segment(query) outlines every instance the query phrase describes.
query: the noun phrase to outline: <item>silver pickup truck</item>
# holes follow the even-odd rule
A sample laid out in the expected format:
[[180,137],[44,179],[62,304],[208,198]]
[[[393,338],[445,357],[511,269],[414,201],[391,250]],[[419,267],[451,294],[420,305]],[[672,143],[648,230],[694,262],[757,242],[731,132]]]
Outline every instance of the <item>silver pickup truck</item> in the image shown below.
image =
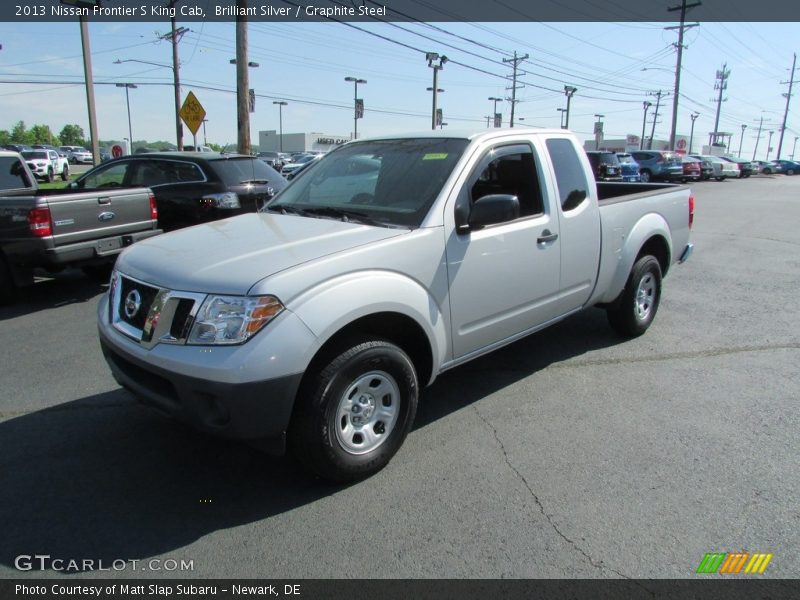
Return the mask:
[[146,188],[76,192],[67,189],[51,190],[39,190],[33,174],[21,156],[14,152],[0,152],[0,301],[9,301],[17,287],[32,284],[34,268],[57,271],[67,266],[82,267],[89,275],[100,276],[105,273],[104,281],[108,281],[111,266],[121,250],[137,241],[162,233],[157,227],[157,207],[152,192]]
[[595,184],[587,158],[573,134],[562,130],[509,129],[459,136],[450,131],[359,140],[334,150],[300,175],[261,211],[167,234],[127,249],[118,259],[109,290],[98,306],[99,336],[104,355],[117,381],[150,406],[208,432],[245,440],[276,452],[287,446],[308,467],[325,478],[344,480],[366,477],[385,466],[403,442],[413,423],[420,390],[443,372],[592,306],[606,307],[611,325],[624,336],[641,335],[658,311],[663,275],[690,255],[693,200],[688,187],[665,184]]

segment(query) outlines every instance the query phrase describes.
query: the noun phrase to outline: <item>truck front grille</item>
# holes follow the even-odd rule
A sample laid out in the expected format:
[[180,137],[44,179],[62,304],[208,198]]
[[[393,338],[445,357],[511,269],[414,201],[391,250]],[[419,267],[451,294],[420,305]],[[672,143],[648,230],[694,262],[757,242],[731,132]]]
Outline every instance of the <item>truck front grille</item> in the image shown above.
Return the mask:
[[148,348],[160,343],[175,344],[184,344],[190,332],[197,311],[205,298],[204,294],[175,291],[153,286],[127,276],[115,271],[112,279],[109,316],[112,324],[118,331]]

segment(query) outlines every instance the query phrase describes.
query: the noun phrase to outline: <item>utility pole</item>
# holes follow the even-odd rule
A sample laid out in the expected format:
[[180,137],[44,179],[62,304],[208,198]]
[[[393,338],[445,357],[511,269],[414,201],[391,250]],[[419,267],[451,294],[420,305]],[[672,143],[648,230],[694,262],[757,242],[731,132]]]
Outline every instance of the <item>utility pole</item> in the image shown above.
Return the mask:
[[690,135],[689,148],[688,154],[692,155],[693,141],[693,135],[695,123],[696,119],[700,116],[699,113],[692,113],[690,116],[692,124],[691,125]]
[[569,129],[569,124],[570,102],[572,97],[577,90],[577,88],[573,86],[565,85],[564,88],[567,99],[566,115],[565,120],[564,129]]
[[[171,32],[162,36],[161,39],[170,39],[172,46],[173,77],[174,97],[174,103],[176,130],[176,146],[179,151],[183,150],[183,127],[180,115],[181,103],[178,50],[178,44],[183,34],[190,30],[184,27],[176,28],[176,19],[173,15],[170,20],[171,24]],[[174,14],[175,7],[182,0],[170,0],[168,5]]]
[[793,147],[792,149],[791,160],[794,160],[796,145],[798,140],[798,136],[795,136],[794,139]]
[[726,69],[727,63],[723,63],[722,70],[716,72],[715,89],[719,89],[719,94],[716,100],[717,106],[714,128],[711,141],[712,145],[717,143],[718,135],[717,136],[721,110],[721,105],[723,101],[723,92],[727,87],[727,80],[730,74],[730,71]]
[[90,44],[87,19],[83,15],[79,16],[84,67],[85,80],[91,142],[91,148],[94,165],[99,164],[100,155],[95,101]]
[[764,120],[763,115],[763,113],[760,118],[758,130],[757,134],[755,148],[754,146],[753,156],[752,160],[755,161],[756,159],[756,154],[759,142],[763,124]]
[[680,10],[680,25],[677,27],[667,27],[666,30],[671,30],[678,29],[677,58],[675,77],[672,115],[672,119],[669,142],[669,150],[675,150],[676,129],[679,97],[682,58],[684,30],[697,26],[696,24],[685,25],[685,19],[687,10],[701,5],[699,1],[687,5],[687,0],[681,0],[681,5],[679,6],[668,8],[668,12],[672,12]]
[[644,115],[643,117],[642,132],[640,140],[640,150],[644,149],[645,130],[646,124],[646,118],[649,107],[652,106],[652,103],[648,101],[643,102]]
[[248,31],[247,10],[247,0],[237,0],[236,33],[236,65],[237,87],[237,134],[238,150],[240,154],[250,155],[251,151],[249,107],[249,103],[248,43],[247,36]]
[[655,106],[651,131],[650,140],[649,138],[648,150],[652,150],[654,135],[655,126],[659,115],[660,99],[664,94],[660,89],[656,92],[650,94],[657,97],[657,101]]
[[780,130],[780,134],[776,157],[779,161],[781,157],[781,152],[788,114],[790,101],[792,95],[793,79],[796,63],[796,52],[793,56],[793,62],[790,77],[788,93],[783,94],[786,98],[785,110],[782,123]]
[[738,157],[741,158],[742,146],[744,135],[747,127],[746,123],[741,125],[742,133],[740,140],[740,144],[738,153]]
[[519,63],[529,58],[528,54],[518,57],[515,50],[513,59],[503,59],[503,63],[512,63],[513,65],[512,91],[512,95],[510,100],[511,104],[510,127],[514,126],[515,105],[517,101],[516,99],[517,77],[517,71]]

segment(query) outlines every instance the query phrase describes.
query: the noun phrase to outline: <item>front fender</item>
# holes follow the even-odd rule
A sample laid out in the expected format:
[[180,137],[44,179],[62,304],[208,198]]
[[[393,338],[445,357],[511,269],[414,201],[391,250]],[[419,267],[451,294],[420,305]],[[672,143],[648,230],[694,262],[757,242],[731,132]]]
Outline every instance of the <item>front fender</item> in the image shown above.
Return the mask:
[[363,317],[384,312],[399,313],[414,320],[421,328],[427,337],[433,359],[430,372],[435,375],[446,358],[447,340],[447,329],[442,311],[432,295],[418,282],[398,273],[379,270],[364,270],[337,277],[310,288],[291,301],[287,307],[304,322],[317,338],[317,346],[311,356],[338,332],[351,323]]
[[647,213],[634,226],[622,245],[615,269],[606,292],[600,300],[606,303],[611,302],[617,298],[624,288],[637,257],[642,247],[651,239],[655,237],[661,237],[667,246],[668,252],[667,264],[671,263],[673,254],[671,230],[668,223],[664,217],[657,213]]

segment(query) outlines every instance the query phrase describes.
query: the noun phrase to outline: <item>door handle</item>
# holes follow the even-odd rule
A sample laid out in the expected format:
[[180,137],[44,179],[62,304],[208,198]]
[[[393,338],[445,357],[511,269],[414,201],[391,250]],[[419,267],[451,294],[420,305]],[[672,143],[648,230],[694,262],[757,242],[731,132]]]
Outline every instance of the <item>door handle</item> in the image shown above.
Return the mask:
[[537,238],[537,244],[543,244],[554,241],[558,238],[558,233],[552,233],[547,229],[545,229],[540,237]]
[[98,197],[98,204],[103,205],[108,205],[112,202],[111,201],[110,197]]

